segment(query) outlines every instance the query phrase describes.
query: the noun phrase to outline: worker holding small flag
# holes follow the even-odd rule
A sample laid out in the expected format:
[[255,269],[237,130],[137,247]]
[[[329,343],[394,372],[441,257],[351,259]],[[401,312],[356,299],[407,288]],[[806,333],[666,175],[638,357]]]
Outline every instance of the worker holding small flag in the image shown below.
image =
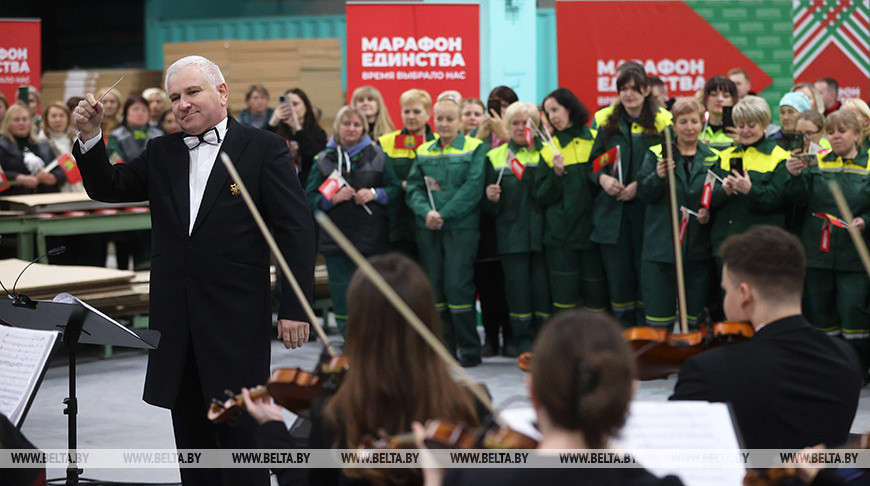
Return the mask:
[[[833,151],[817,155],[817,164],[809,165],[806,158],[792,156],[786,163],[790,177],[785,186],[785,196],[790,203],[803,209],[803,223],[799,234],[804,245],[807,259],[807,273],[804,296],[804,314],[813,325],[832,335],[841,335],[855,349],[862,361],[864,371],[870,366],[870,317],[864,309],[870,285],[857,252],[846,229],[846,225],[853,225],[866,235],[866,226],[870,218],[870,170],[867,151],[859,147],[861,127],[856,114],[847,110],[838,110],[827,116],[826,125]],[[832,179],[838,183],[855,218],[851,221],[842,221],[828,184]]]
[[594,140],[595,133],[586,126],[590,113],[572,92],[560,87],[545,97],[543,103],[545,116],[556,131],[551,138],[552,143],[544,146],[541,151],[542,161],[536,172],[536,199],[545,209],[544,250],[549,272],[550,288],[554,312],[582,305],[585,309],[601,312],[609,308],[606,283],[599,245],[589,240],[592,229],[592,206],[595,189],[588,176],[589,157]]
[[641,170],[638,188],[638,198],[646,204],[644,242],[642,257],[642,293],[647,325],[671,330],[677,320],[674,248],[672,240],[667,178],[668,164],[673,167],[678,205],[682,206],[681,249],[686,286],[687,318],[690,328],[697,328],[699,317],[705,307],[711,278],[712,260],[709,236],[709,211],[701,205],[707,173],[718,161],[718,152],[698,140],[703,128],[704,109],[694,98],[679,98],[672,108],[676,141],[673,147],[674,161],[667,160],[663,145],[653,146],[648,152]]
[[[437,137],[428,124],[432,102],[431,97],[426,91],[418,89],[409,89],[400,95],[401,117],[404,126],[399,130],[383,135],[378,139],[378,143],[386,155],[388,163],[393,166],[396,175],[401,182],[403,191],[405,190],[407,177],[416,156],[416,149],[423,143],[433,140]],[[406,204],[404,196],[392,199],[389,207],[390,245],[393,250],[401,252],[415,259],[419,258],[415,239],[414,216]]]
[[481,140],[461,134],[460,105],[451,98],[445,98],[434,105],[435,125],[439,138],[422,144],[417,150],[416,159],[408,175],[406,190],[406,203],[415,215],[417,243],[422,265],[432,283],[437,307],[442,319],[445,344],[451,353],[459,352],[459,361],[464,366],[475,366],[480,364],[481,343],[476,328],[475,292],[473,263],[478,250],[480,203],[484,191],[485,155]]
[[[543,239],[544,215],[542,206],[537,202],[535,189],[536,171],[540,169],[542,141],[532,136],[532,145],[528,145],[528,131],[536,129],[540,123],[537,109],[532,103],[513,102],[506,110],[504,117],[510,137],[509,142],[487,152],[486,197],[482,205],[484,211],[495,216],[498,253],[501,257],[505,278],[505,291],[508,305],[510,324],[514,343],[519,353],[530,351],[537,332],[549,315],[550,305],[547,265],[544,255]],[[512,168],[505,170],[506,165]]]
[[[670,124],[671,115],[660,112],[651,98],[647,77],[642,68],[627,66],[617,76],[618,99],[611,113],[599,127],[590,155],[594,165],[603,166],[599,157],[605,156],[614,161],[598,171],[589,170],[591,181],[602,188],[594,201],[592,241],[600,245],[613,313],[623,326],[628,327],[643,324],[643,314],[640,288],[641,276],[641,256],[644,228],[644,205],[636,200],[638,177],[644,157],[651,146],[661,143],[660,131]],[[615,165],[615,173],[607,167]],[[615,160],[608,154],[616,152]]]

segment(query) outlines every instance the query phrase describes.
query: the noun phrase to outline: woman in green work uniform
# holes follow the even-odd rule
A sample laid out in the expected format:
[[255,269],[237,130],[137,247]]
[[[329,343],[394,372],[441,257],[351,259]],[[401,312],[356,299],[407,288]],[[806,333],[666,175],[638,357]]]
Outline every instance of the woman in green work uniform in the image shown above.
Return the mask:
[[434,104],[435,124],[439,139],[425,143],[417,149],[416,159],[407,177],[406,202],[415,216],[417,241],[422,265],[432,283],[437,307],[442,318],[445,344],[452,353],[458,350],[460,365],[475,366],[480,363],[481,344],[476,328],[475,289],[473,281],[473,263],[478,249],[480,205],[484,187],[485,155],[481,140],[463,135],[460,131],[460,106],[455,100],[447,98]]
[[711,204],[712,219],[710,233],[713,254],[721,272],[721,264],[717,256],[719,247],[727,236],[740,233],[757,224],[769,224],[781,227],[785,226],[785,210],[783,188],[788,176],[784,161],[791,157],[789,152],[777,145],[776,141],[764,137],[771,120],[770,107],[763,98],[749,95],[745,97],[736,104],[733,110],[733,116],[738,135],[737,144],[720,152],[719,160],[713,170],[724,182],[715,184]]
[[[355,107],[345,106],[337,113],[333,128],[334,136],[328,141],[326,149],[317,155],[307,181],[307,200],[313,211],[325,211],[361,253],[368,256],[388,251],[388,205],[392,199],[400,196],[401,189],[392,166],[388,164],[383,152],[367,134],[368,124],[364,114]],[[321,233],[317,248],[324,256],[327,266],[332,304],[338,328],[344,336],[347,316],[346,290],[356,266],[327,233]],[[338,176],[349,184],[339,188],[328,200],[319,189],[326,179],[334,175]]]
[[713,75],[704,85],[702,103],[706,110],[708,116],[700,137],[703,142],[715,150],[720,151],[731,146],[736,135],[736,131],[733,126],[725,127],[722,108],[733,107],[737,99],[737,88],[735,83],[723,75]]
[[592,182],[601,187],[593,206],[593,230],[590,239],[600,245],[613,313],[623,326],[628,327],[643,324],[643,317],[640,284],[641,253],[644,229],[643,225],[644,205],[636,200],[638,175],[645,155],[650,147],[661,143],[660,131],[670,124],[670,115],[659,111],[651,98],[646,74],[639,68],[625,68],[617,78],[618,99],[611,114],[599,128],[589,158],[593,161],[606,152],[618,146],[620,155],[615,162],[598,172],[588,171]]
[[537,332],[549,314],[550,304],[547,276],[547,267],[543,251],[543,231],[544,219],[543,210],[536,200],[535,193],[536,172],[541,158],[539,141],[533,139],[533,144],[529,147],[525,135],[527,126],[538,126],[540,121],[536,107],[532,104],[517,101],[505,110],[504,118],[509,134],[509,142],[487,152],[485,199],[482,206],[484,211],[495,217],[497,247],[501,259],[505,277],[505,291],[507,298],[513,341],[519,353],[530,351]]
[[818,155],[814,165],[809,166],[806,159],[795,157],[788,160],[786,164],[790,176],[786,186],[786,195],[789,201],[805,210],[805,219],[800,234],[807,256],[807,271],[804,298],[804,313],[814,326],[834,335],[842,333],[842,337],[853,346],[862,361],[865,372],[870,364],[870,317],[864,309],[870,285],[859,257],[847,231],[821,216],[828,213],[839,219],[843,218],[829,189],[829,181],[837,181],[855,218],[844,223],[854,226],[864,233],[870,218],[870,170],[867,151],[861,148],[861,125],[856,115],[848,110],[839,109],[827,117],[826,126],[833,152]]
[[[688,219],[681,246],[687,305],[687,317],[690,327],[696,328],[699,316],[705,306],[710,280],[711,258],[709,234],[709,211],[701,204],[707,172],[718,160],[718,153],[699,140],[703,124],[704,108],[693,98],[679,98],[672,109],[676,139],[672,149],[674,159],[670,163],[674,168],[675,184],[678,208],[687,208],[698,216],[679,210],[680,217]],[[647,325],[671,329],[677,319],[674,253],[667,176],[667,155],[663,145],[656,145],[648,151],[639,177],[638,198],[646,204],[642,273],[642,292]]]
[[595,193],[586,169],[595,134],[586,126],[590,113],[572,92],[560,87],[545,97],[543,103],[545,116],[555,131],[552,140],[558,154],[554,154],[549,146],[544,146],[541,155],[545,163],[540,164],[536,172],[536,199],[545,209],[544,242],[553,308],[553,312],[575,307],[581,303],[587,309],[600,312],[608,308],[606,284],[599,246],[590,240],[592,228],[592,202]]
[[[436,136],[428,125],[432,103],[430,95],[425,91],[418,89],[410,89],[401,94],[400,100],[403,128],[382,136],[377,140],[401,183],[402,190],[406,190],[406,180],[416,156],[416,149],[425,142],[433,140]],[[415,259],[419,258],[415,237],[414,216],[405,201],[405,197],[400,196],[391,201],[389,222],[390,228],[389,241],[392,250],[401,252]]]

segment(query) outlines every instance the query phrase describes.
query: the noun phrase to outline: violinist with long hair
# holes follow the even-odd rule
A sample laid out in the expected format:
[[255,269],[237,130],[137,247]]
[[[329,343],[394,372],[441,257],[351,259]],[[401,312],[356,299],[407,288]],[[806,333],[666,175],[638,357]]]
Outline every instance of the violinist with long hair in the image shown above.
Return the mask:
[[[531,371],[526,380],[541,436],[538,446],[539,454],[548,454],[547,449],[562,450],[604,449],[625,423],[634,389],[633,381],[636,375],[636,365],[630,349],[614,319],[604,314],[576,309],[561,312],[549,320],[539,334],[533,350],[534,360]],[[547,469],[523,468],[497,469],[450,469],[426,468],[424,472],[426,486],[497,485],[501,486],[556,485],[580,484],[589,485],[680,485],[680,480],[672,476],[659,479],[642,468],[569,468]],[[418,447],[423,448],[424,430],[422,424],[413,424]]]
[[[310,448],[356,449],[363,444],[367,436],[379,437],[381,430],[391,435],[407,432],[413,422],[434,418],[470,426],[479,425],[479,415],[468,391],[454,381],[447,366],[426,343],[361,271],[356,271],[348,288],[347,344],[344,350],[350,366],[335,395],[322,395],[315,399],[309,414],[313,423],[309,444]],[[436,336],[441,336],[441,322],[436,311],[433,291],[423,270],[408,257],[394,253],[370,259],[375,268]],[[346,484],[350,479],[365,484],[421,484],[421,471],[413,469],[348,469],[341,471],[332,469],[311,469],[308,479],[312,485]],[[280,407],[269,404],[268,398],[251,400],[247,390],[243,390],[247,410],[261,425],[260,446],[266,448],[293,448],[294,444],[282,421]],[[279,484],[287,484],[296,477],[293,468],[277,472]]]

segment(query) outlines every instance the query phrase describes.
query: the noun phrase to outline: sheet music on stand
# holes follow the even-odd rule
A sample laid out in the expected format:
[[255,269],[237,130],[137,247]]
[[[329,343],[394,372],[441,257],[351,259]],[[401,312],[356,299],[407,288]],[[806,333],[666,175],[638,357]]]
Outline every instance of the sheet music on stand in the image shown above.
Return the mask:
[[44,375],[51,352],[60,334],[58,331],[31,330],[0,325],[0,410],[16,427],[20,427]]
[[699,401],[671,401],[665,402],[633,401],[630,406],[629,417],[619,437],[612,439],[613,448],[636,450],[635,457],[647,470],[660,477],[670,474],[676,475],[688,486],[732,486],[742,484],[746,471],[744,467],[736,465],[729,468],[675,468],[658,467],[653,463],[644,461],[643,450],[669,449],[692,450],[702,453],[706,450],[733,450],[736,455],[740,450],[740,444],[728,404]]

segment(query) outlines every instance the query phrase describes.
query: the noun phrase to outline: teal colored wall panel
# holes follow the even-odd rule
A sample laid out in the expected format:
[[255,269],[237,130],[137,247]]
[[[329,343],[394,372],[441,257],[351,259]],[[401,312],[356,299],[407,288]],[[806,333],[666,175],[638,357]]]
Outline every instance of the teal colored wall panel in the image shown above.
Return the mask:
[[558,87],[558,60],[555,8],[538,8],[537,13],[537,28],[536,32],[537,38],[536,46],[537,52],[537,95],[533,103],[540,104],[544,97]]
[[341,15],[319,16],[283,16],[230,18],[191,20],[153,20],[146,10],[146,69],[163,70],[163,52],[162,47],[164,43],[205,41],[229,39],[240,40],[266,40],[296,38],[339,38],[343,55],[342,68],[342,87],[346,89],[346,32],[345,17]]

